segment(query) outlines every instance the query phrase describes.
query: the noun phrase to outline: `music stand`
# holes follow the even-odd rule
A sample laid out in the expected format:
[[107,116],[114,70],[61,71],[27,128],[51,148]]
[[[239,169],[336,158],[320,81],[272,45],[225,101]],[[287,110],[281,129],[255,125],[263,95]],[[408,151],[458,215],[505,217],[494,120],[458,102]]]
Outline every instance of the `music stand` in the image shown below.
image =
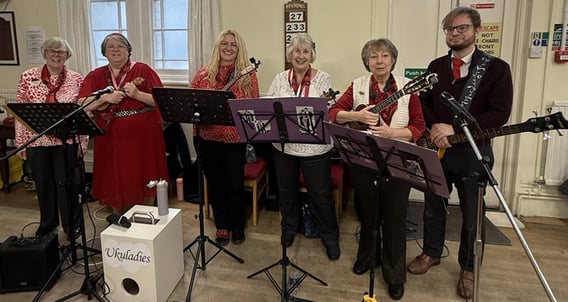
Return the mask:
[[[414,188],[424,192],[431,192],[448,199],[449,194],[443,171],[436,152],[407,142],[380,137],[369,133],[326,122],[325,125],[331,135],[334,142],[334,146],[338,151],[344,161],[350,165],[358,166],[377,175],[377,186],[383,179],[393,178],[407,183]],[[374,214],[373,222],[372,242],[369,292],[364,295],[363,302],[377,301],[374,294],[374,273],[377,231],[377,221]]]
[[85,277],[81,289],[56,301],[63,301],[80,294],[87,295],[90,301],[93,295],[98,301],[103,301],[96,292],[96,283],[101,276],[91,278],[88,262],[88,252],[83,213],[83,209],[77,209],[72,202],[75,198],[80,204],[79,195],[73,179],[74,165],[77,147],[75,137],[79,135],[87,135],[91,136],[102,135],[102,131],[87,114],[83,109],[99,97],[99,95],[82,106],[75,103],[8,103],[5,108],[11,113],[24,125],[36,134],[32,139],[6,155],[7,158],[19,152],[43,135],[52,134],[61,140],[64,150],[65,189],[67,197],[67,206],[71,240],[70,245],[57,267],[32,301],[38,301],[41,296],[51,282],[58,274],[66,258],[71,254],[73,266],[77,261],[76,244],[73,232],[76,228],[74,217],[75,209],[78,213],[79,224],[83,254]]
[[[242,142],[250,143],[255,142],[280,142],[283,151],[285,143],[302,143],[329,144],[331,140],[324,126],[324,122],[327,117],[327,98],[307,98],[273,98],[251,99],[232,99],[228,101]],[[282,258],[274,263],[248,276],[249,279],[263,272],[267,275],[268,278],[280,294],[282,302],[291,300],[296,301],[300,300],[289,295],[309,276],[327,287],[327,283],[293,263],[287,257],[285,244],[281,241],[282,253]],[[287,268],[288,264],[302,273],[297,283],[287,289]],[[282,268],[282,286],[278,284],[269,270],[280,264]],[[286,224],[282,223],[282,239],[286,232]],[[282,213],[284,221],[287,213]]]
[[[154,87],[152,91],[165,122],[191,123],[194,124],[196,136],[199,137],[200,124],[221,125],[234,125],[230,110],[227,105],[227,99],[234,97],[231,91],[224,91],[197,89],[170,88]],[[191,294],[197,269],[205,270],[208,263],[217,255],[221,252],[224,252],[236,260],[240,263],[244,263],[244,260],[240,258],[204,234],[204,220],[203,209],[204,199],[203,176],[199,158],[200,154],[197,152],[198,156],[197,163],[198,178],[199,210],[198,218],[199,222],[199,235],[188,245],[184,248],[184,252],[189,250],[194,260],[194,264],[186,301],[190,301]],[[205,256],[205,243],[207,242],[215,246],[218,250],[207,260]],[[195,255],[191,249],[194,244],[198,244],[197,250]],[[196,149],[199,150],[199,139],[196,139],[197,144]]]

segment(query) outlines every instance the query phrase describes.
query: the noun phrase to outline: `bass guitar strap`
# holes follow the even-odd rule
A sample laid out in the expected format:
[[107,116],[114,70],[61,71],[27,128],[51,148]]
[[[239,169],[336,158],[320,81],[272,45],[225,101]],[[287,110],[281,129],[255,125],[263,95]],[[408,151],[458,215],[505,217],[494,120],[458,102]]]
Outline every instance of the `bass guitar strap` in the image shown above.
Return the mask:
[[464,109],[469,111],[470,106],[480,82],[491,61],[495,58],[494,57],[482,51],[481,61],[473,67],[472,73],[465,84],[464,88],[460,97],[460,101],[461,105]]

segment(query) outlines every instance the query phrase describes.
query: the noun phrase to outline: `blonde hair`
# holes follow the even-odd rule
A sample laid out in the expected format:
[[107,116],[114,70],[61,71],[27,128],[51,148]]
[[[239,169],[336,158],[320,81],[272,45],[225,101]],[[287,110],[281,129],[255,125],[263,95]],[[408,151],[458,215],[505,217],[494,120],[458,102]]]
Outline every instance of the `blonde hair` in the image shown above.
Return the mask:
[[[250,65],[246,48],[243,37],[236,31],[231,29],[226,29],[219,34],[212,50],[207,70],[207,78],[211,86],[215,86],[217,84],[216,79],[219,69],[220,57],[220,45],[223,39],[227,35],[234,35],[238,50],[235,62],[235,72],[239,72],[245,69],[249,65]],[[251,76],[248,74],[239,79],[238,84],[239,89],[243,91],[247,97],[251,97],[252,89]]]
[[45,54],[46,50],[50,49],[55,50],[60,50],[64,49],[67,53],[67,59],[71,57],[73,55],[73,51],[68,42],[64,39],[60,37],[53,37],[48,39],[43,42],[40,48],[41,53],[44,59],[46,58]]
[[303,46],[311,50],[311,58],[310,63],[314,62],[316,58],[315,44],[312,39],[311,36],[306,33],[302,33],[293,35],[289,44],[286,48],[286,56],[287,62],[291,62],[291,55],[294,49],[299,48],[297,47]]

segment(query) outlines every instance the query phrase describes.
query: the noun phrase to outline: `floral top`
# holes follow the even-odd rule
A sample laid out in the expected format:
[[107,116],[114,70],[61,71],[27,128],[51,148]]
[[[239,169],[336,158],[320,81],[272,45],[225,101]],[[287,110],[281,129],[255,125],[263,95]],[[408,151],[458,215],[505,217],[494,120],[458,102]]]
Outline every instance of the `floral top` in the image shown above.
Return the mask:
[[[48,86],[42,82],[41,75],[41,68],[34,67],[23,72],[20,77],[17,92],[17,99],[19,103],[45,103],[49,92]],[[59,103],[75,103],[83,80],[83,77],[78,73],[67,69],[67,73],[64,82],[56,93],[56,98]],[[20,146],[26,143],[36,135],[20,122],[16,121],[15,125],[16,137],[16,145]],[[27,147],[49,146],[62,145],[62,141],[50,134],[40,137]],[[84,152],[87,148],[88,136],[81,136],[81,145]],[[52,84],[56,83],[60,74],[51,75],[49,79]]]

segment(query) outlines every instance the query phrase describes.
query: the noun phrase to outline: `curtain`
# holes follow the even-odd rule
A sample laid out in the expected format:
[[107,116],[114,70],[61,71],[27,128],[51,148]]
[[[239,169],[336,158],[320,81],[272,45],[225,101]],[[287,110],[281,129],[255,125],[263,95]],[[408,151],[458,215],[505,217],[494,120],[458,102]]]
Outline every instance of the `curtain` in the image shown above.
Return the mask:
[[57,5],[58,27],[60,36],[69,42],[74,51],[72,57],[68,60],[66,64],[68,68],[85,76],[95,65],[95,51],[98,50],[92,44],[92,39],[89,10],[89,0],[57,0]]
[[216,38],[220,31],[220,9],[218,0],[189,0],[188,25],[189,28],[188,33],[189,69],[189,83],[197,71],[200,67],[209,62],[210,53]]

